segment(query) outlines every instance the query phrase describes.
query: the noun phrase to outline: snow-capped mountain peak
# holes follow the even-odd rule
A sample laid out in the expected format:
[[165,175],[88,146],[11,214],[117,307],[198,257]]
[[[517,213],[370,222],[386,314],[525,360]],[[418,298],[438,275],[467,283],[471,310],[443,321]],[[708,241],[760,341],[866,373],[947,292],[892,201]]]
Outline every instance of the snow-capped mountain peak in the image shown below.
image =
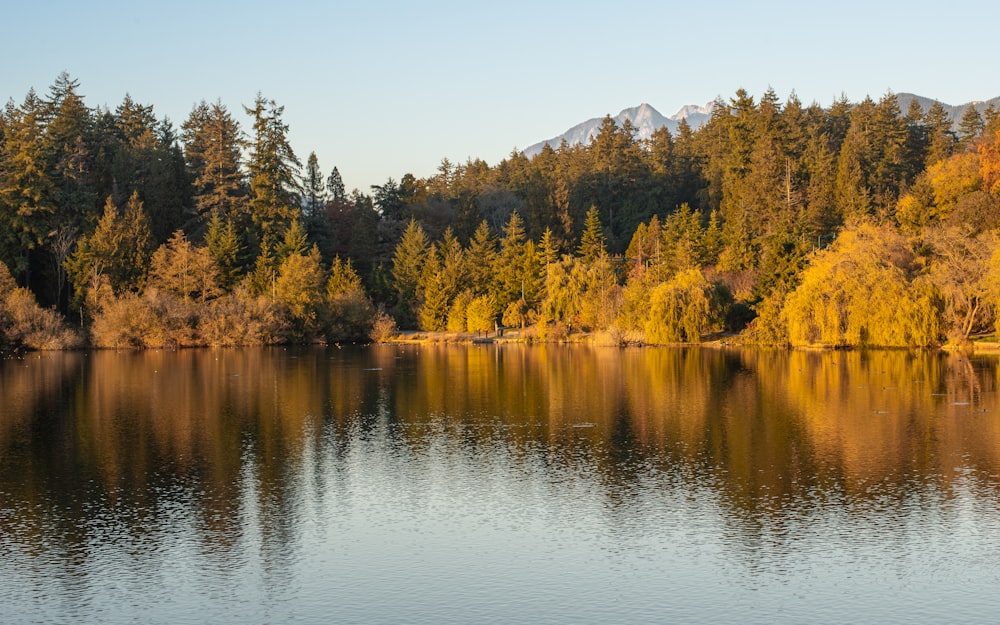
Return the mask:
[[[624,109],[612,119],[621,127],[627,118],[636,129],[636,139],[649,139],[657,129],[665,126],[672,132],[676,131],[682,118],[693,128],[698,128],[710,118],[714,102],[703,105],[685,105],[672,117],[665,117],[651,105],[643,103],[638,106]],[[523,150],[523,154],[530,158],[540,153],[544,145],[548,144],[555,150],[564,139],[569,145],[587,144],[597,136],[604,118],[599,117],[588,120],[569,129],[565,132],[548,140],[537,143]]]

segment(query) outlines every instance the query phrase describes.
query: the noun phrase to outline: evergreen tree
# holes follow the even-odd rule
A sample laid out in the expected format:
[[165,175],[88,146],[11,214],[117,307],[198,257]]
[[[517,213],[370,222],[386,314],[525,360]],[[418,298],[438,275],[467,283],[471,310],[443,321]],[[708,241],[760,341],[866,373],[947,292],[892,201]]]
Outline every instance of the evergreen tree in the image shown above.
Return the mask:
[[205,237],[205,242],[209,255],[214,259],[219,275],[219,284],[226,291],[230,291],[237,282],[241,272],[242,264],[241,258],[243,250],[233,222],[216,213],[211,217]]
[[959,124],[959,142],[961,146],[966,147],[970,146],[974,141],[980,137],[985,127],[984,119],[974,105],[969,105],[964,112]]
[[318,163],[318,159],[315,152],[311,152],[307,160],[306,169],[301,184],[303,196],[302,209],[305,217],[309,219],[319,216],[325,217],[327,200],[327,193],[325,183]]
[[500,242],[500,253],[493,270],[495,300],[500,310],[505,309],[510,302],[523,298],[524,282],[527,278],[523,272],[526,237],[522,220],[517,212],[512,212],[504,231],[504,235]]
[[496,243],[486,221],[483,220],[475,232],[469,244],[466,255],[470,289],[477,295],[485,294],[492,289],[493,275],[493,269],[496,265],[498,257]]
[[200,221],[209,221],[218,214],[224,221],[241,223],[247,211],[247,191],[244,174],[241,165],[241,152],[246,145],[246,141],[237,121],[233,118],[225,106],[218,101],[210,106],[203,102],[196,105],[188,119],[182,126],[182,132],[189,175],[193,181],[193,202]]
[[[935,101],[928,111],[925,117],[925,123],[928,133],[928,145],[925,165],[930,166],[949,157],[954,151],[956,144],[955,136],[951,129],[953,122],[939,101]],[[913,175],[920,172],[916,170]]]
[[604,238],[603,229],[598,212],[597,207],[593,206],[587,212],[584,223],[584,231],[577,252],[577,254],[583,264],[587,265],[593,262],[598,258],[606,253],[604,245]]
[[182,231],[178,229],[168,242],[162,245],[152,254],[147,288],[153,287],[174,293],[186,301],[194,300],[202,302],[217,297],[223,293],[219,285],[219,273],[214,259],[207,248],[193,246]]
[[347,201],[347,196],[345,191],[345,187],[340,173],[337,167],[334,167],[331,172],[326,181],[327,189],[331,202],[336,203]]
[[416,221],[411,219],[393,255],[392,273],[398,298],[396,319],[403,327],[410,326],[416,321],[416,313],[423,304],[420,291],[420,278],[424,263],[427,257],[429,244],[423,229]]
[[66,261],[68,273],[76,294],[76,302],[80,305],[87,296],[87,292],[100,282],[99,278],[103,276],[115,294],[141,291],[152,251],[152,236],[142,202],[134,192],[121,213],[110,195],[105,205],[105,211],[94,232],[81,239],[76,250]]
[[44,143],[46,113],[44,104],[31,89],[20,107],[8,109],[5,121],[4,148],[0,162],[0,199],[5,210],[2,218],[4,239],[2,261],[10,267],[15,275],[23,275],[28,283],[29,254],[44,244],[51,218],[55,211],[55,186],[49,174]]
[[287,139],[288,127],[282,119],[284,108],[258,94],[252,108],[244,107],[247,114],[253,117],[253,135],[249,162],[250,214],[259,235],[262,246],[272,246],[282,238],[286,229],[299,214],[297,173],[301,165]]

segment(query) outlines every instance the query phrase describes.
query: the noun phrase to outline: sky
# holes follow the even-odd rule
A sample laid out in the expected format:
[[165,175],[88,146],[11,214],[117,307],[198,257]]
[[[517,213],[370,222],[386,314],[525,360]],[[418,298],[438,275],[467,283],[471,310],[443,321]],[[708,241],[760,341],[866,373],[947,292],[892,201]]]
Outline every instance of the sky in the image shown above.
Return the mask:
[[248,132],[253,127],[242,107],[251,104],[258,93],[284,107],[291,145],[303,164],[314,151],[325,175],[336,165],[347,187],[364,191],[410,172],[418,178],[433,175],[444,157],[456,164],[479,157],[493,166],[516,150],[558,135],[580,122],[647,102],[668,117],[687,104],[704,104],[720,96],[729,100],[741,87],[757,98],[771,87],[783,102],[793,91],[803,102],[828,105],[842,95],[853,101],[906,91],[954,105],[1000,96],[998,2],[969,0],[953,5],[937,2],[728,2],[683,2],[634,0],[618,5],[581,0],[392,2],[375,0],[311,2],[212,1],[130,2],[38,0],[5,7],[0,47],[0,97],[20,103],[31,88],[44,95],[62,70],[78,81],[87,105],[115,108],[127,94],[180,126],[198,101],[221,101]]

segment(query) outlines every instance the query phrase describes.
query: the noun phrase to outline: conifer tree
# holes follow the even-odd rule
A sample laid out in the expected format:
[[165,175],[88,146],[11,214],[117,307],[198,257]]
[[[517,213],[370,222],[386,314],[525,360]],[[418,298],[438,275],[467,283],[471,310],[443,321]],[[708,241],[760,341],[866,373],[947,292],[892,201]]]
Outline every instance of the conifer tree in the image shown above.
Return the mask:
[[960,121],[958,138],[961,146],[967,147],[980,137],[985,127],[985,123],[982,116],[974,105],[969,105],[964,112]]
[[115,294],[140,291],[143,285],[152,249],[152,236],[142,203],[137,193],[133,193],[121,214],[110,195],[105,205],[105,211],[94,232],[81,239],[76,250],[66,261],[67,269],[76,294],[78,304],[82,304],[88,289],[95,284],[98,277],[104,276]]
[[0,200],[5,209],[3,230],[5,254],[0,258],[11,267],[14,274],[25,274],[28,270],[28,254],[44,244],[50,220],[56,209],[54,200],[55,187],[48,170],[44,141],[46,111],[43,101],[31,89],[20,107],[9,109],[5,120],[4,147],[0,161]]
[[326,188],[331,202],[337,203],[346,201],[347,197],[343,180],[337,167],[334,167],[331,172],[326,181]]
[[325,217],[327,198],[326,186],[319,166],[318,159],[315,152],[311,152],[307,160],[305,172],[301,182],[303,196],[302,209],[306,218],[310,219],[319,216]]
[[178,229],[169,241],[159,247],[151,256],[149,276],[147,287],[154,287],[174,293],[186,301],[194,300],[201,302],[217,297],[222,293],[219,283],[219,273],[214,259],[206,247],[194,247],[182,231]]
[[297,174],[301,165],[288,141],[288,127],[282,118],[284,108],[258,94],[253,107],[244,107],[247,114],[254,118],[249,164],[250,212],[252,220],[259,234],[262,245],[272,246],[282,238],[286,229],[299,214]]
[[469,244],[466,254],[470,288],[477,296],[491,291],[493,279],[493,270],[498,258],[495,240],[486,221],[484,219],[477,228]]
[[415,314],[423,304],[420,289],[420,278],[424,263],[427,257],[429,244],[423,229],[415,220],[411,219],[394,253],[392,271],[396,290],[398,294],[397,315],[397,320],[402,326],[412,325],[416,320]]
[[246,214],[247,192],[244,173],[241,166],[241,153],[247,142],[238,123],[220,101],[210,105],[202,102],[195,106],[186,122],[181,126],[189,175],[193,181],[193,201],[200,221],[208,221],[218,214],[224,221],[240,223]]
[[581,262],[585,265],[592,263],[598,258],[606,253],[604,245],[604,238],[603,229],[596,206],[591,206],[586,215],[584,225],[584,229],[577,252]]
[[205,242],[208,253],[214,259],[219,275],[219,283],[222,288],[227,291],[231,290],[238,280],[242,268],[241,258],[243,249],[232,220],[223,218],[218,212],[212,215],[205,237]]

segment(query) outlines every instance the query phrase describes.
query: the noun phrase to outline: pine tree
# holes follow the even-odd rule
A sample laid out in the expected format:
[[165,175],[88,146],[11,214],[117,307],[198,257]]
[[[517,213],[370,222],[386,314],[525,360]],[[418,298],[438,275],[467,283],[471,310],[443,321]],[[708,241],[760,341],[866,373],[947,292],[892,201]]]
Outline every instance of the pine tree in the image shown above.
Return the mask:
[[3,233],[5,240],[0,260],[6,261],[14,274],[24,275],[28,283],[29,254],[44,244],[55,210],[55,186],[49,174],[44,141],[46,110],[44,104],[31,89],[19,108],[9,110],[5,124],[4,148],[0,162],[0,201],[5,208]]
[[959,142],[961,146],[967,147],[980,137],[985,127],[984,119],[974,105],[969,105],[964,112],[959,124]]
[[403,327],[413,324],[416,320],[415,314],[423,304],[420,294],[420,277],[428,252],[428,240],[422,228],[416,221],[411,219],[408,226],[395,250],[393,261],[392,273],[398,295],[397,314],[397,320]]
[[510,217],[504,229],[504,235],[500,242],[500,253],[493,270],[494,280],[494,292],[496,303],[500,310],[504,310],[509,303],[522,298],[525,280],[529,279],[524,275],[524,258],[526,237],[522,220],[517,212],[513,212]]
[[216,213],[211,218],[205,238],[205,243],[209,254],[215,261],[219,274],[219,283],[222,288],[227,291],[231,290],[238,280],[241,270],[242,247],[233,222]]
[[158,248],[151,257],[149,276],[147,287],[153,287],[174,293],[186,301],[195,300],[202,302],[219,296],[222,292],[219,283],[219,273],[214,259],[206,247],[194,247],[182,231],[178,229],[169,241]]
[[577,254],[583,264],[587,265],[593,262],[598,258],[606,253],[604,245],[604,238],[603,229],[596,206],[592,206],[587,212],[584,224],[584,231],[581,237],[581,241],[577,251]]
[[288,127],[282,119],[284,108],[258,94],[253,107],[244,107],[247,114],[252,116],[254,120],[250,159],[248,166],[250,182],[250,215],[259,235],[262,246],[272,246],[283,237],[285,230],[299,214],[297,173],[301,165],[287,139]]
[[244,174],[241,165],[241,151],[247,144],[238,123],[223,104],[218,101],[210,106],[203,102],[196,105],[188,119],[182,126],[182,135],[189,174],[193,181],[193,200],[199,219],[203,221],[209,221],[218,214],[224,221],[241,223],[247,211],[247,192]]
[[340,203],[347,200],[344,183],[338,168],[334,167],[331,172],[326,181],[326,186],[331,202],[336,203]]
[[493,270],[497,261],[498,255],[495,240],[486,221],[483,220],[476,230],[469,244],[466,255],[470,287],[475,295],[481,295],[491,291],[494,277]]
[[81,305],[90,287],[95,284],[100,276],[104,276],[115,294],[141,291],[152,251],[152,236],[142,202],[134,192],[121,213],[110,195],[106,203],[104,214],[93,233],[81,239],[76,250],[66,261],[66,268],[75,291],[77,304]]
[[301,184],[303,195],[302,210],[307,219],[321,215],[325,217],[327,198],[326,186],[318,163],[318,159],[315,152],[311,152],[307,160],[306,169]]
[[925,162],[926,166],[932,165],[949,157],[954,151],[956,144],[955,136],[951,129],[953,122],[939,101],[935,101],[925,116],[925,123],[928,133],[928,146]]

